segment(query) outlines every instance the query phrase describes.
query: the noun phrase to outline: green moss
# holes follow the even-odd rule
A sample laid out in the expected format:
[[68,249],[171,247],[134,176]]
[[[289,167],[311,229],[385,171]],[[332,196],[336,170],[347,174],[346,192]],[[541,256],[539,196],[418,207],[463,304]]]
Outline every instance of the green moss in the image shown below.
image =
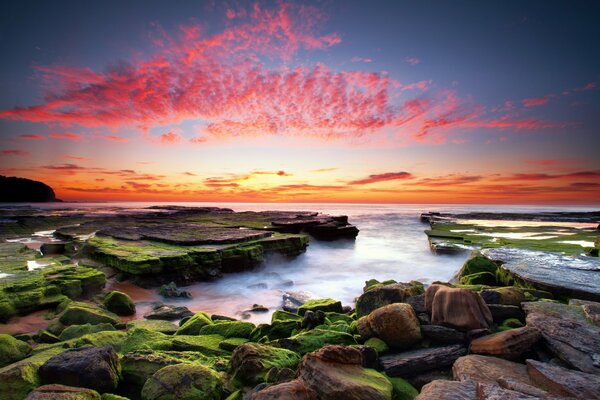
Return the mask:
[[249,340],[246,338],[240,338],[232,337],[234,338],[230,338],[226,339],[219,343],[219,347],[224,350],[229,351],[233,351],[240,345],[248,342]]
[[120,323],[119,316],[92,304],[80,302],[71,302],[62,314],[59,319],[60,322],[65,325],[82,325],[88,323],[92,324],[109,323],[114,325]]
[[341,302],[330,298],[324,299],[318,299],[310,300],[305,303],[298,308],[298,315],[302,316],[308,311],[319,311],[341,313],[343,312],[343,310]]
[[477,256],[471,258],[465,262],[460,272],[460,276],[465,276],[478,273],[485,272],[495,274],[498,267],[497,265],[487,258],[478,254]]
[[505,320],[498,326],[497,330],[499,331],[503,331],[522,327],[525,325],[519,320],[514,318],[510,318]]
[[89,334],[104,331],[113,331],[115,330],[114,326],[109,323],[103,323],[95,325],[87,323],[89,324],[77,325],[72,325],[67,327],[60,333],[59,337],[60,341],[64,341],[77,338]]
[[18,340],[11,336],[6,334],[0,334],[0,367],[3,367],[12,363],[20,360],[26,357],[31,351],[31,346],[25,342]]
[[464,285],[484,285],[493,286],[497,285],[496,278],[495,274],[486,271],[463,275],[460,279],[460,283]]
[[206,325],[201,328],[198,335],[206,335],[217,334],[226,338],[236,337],[239,338],[249,338],[252,332],[255,328],[254,323],[239,321],[231,321],[229,322],[224,322]]
[[295,370],[300,360],[300,356],[294,352],[289,350],[256,343],[247,343],[238,347],[235,351],[231,360],[230,371],[234,380],[238,380],[245,384],[253,385],[258,383],[265,382],[268,371],[275,367],[278,370],[285,368],[289,368]]
[[217,373],[210,369],[201,365],[191,364],[178,364],[165,367],[159,370],[150,378],[145,383],[141,394],[144,400],[174,399],[189,400],[195,399],[200,400],[220,400],[222,391],[222,383]]
[[74,339],[75,343],[75,347],[94,346],[98,347],[107,346],[111,346],[117,352],[121,350],[122,345],[125,340],[127,336],[126,332],[120,331],[102,331],[99,332],[88,334],[76,339]]
[[137,328],[127,332],[127,335],[122,345],[121,350],[123,354],[133,351],[143,349],[151,349],[153,344],[153,343],[161,341],[168,340],[169,336],[157,331],[141,328]]
[[337,345],[353,345],[357,344],[355,338],[351,335],[347,333],[321,329],[313,329],[313,330],[297,334],[288,338],[283,338],[273,342],[275,346],[291,350],[302,355],[316,350],[328,344]]
[[177,331],[178,327],[171,322],[162,320],[134,320],[128,322],[126,326],[128,330],[132,330],[141,328],[144,329],[159,332],[166,334],[173,334]]
[[301,321],[302,317],[297,314],[289,312],[282,310],[277,310],[272,314],[271,321],[272,323],[278,321]]
[[112,291],[106,295],[103,303],[106,308],[110,311],[118,315],[131,315],[135,314],[135,306],[130,296],[122,292],[116,291]]
[[219,344],[225,339],[219,335],[206,335],[196,336],[178,335],[169,340],[172,350],[179,351],[194,351],[199,352],[207,356],[228,356],[230,353],[219,346]]
[[250,340],[256,342],[263,342],[275,340],[288,337],[292,335],[294,331],[298,328],[298,321],[288,320],[286,321],[276,321],[271,324],[259,324],[253,331],[250,336]]
[[243,394],[241,390],[236,390],[228,396],[225,400],[243,400]]
[[382,340],[378,338],[373,337],[365,341],[364,345],[367,346],[374,348],[377,352],[378,355],[382,355],[388,352],[389,350],[389,346]]
[[203,312],[198,312],[184,323],[180,327],[175,334],[178,335],[198,335],[202,327],[213,324],[212,320],[208,314]]
[[327,312],[326,315],[326,319],[331,322],[329,323],[343,322],[347,324],[351,324],[354,320],[355,319],[346,314],[337,313],[333,312]]
[[390,377],[386,375],[386,378],[391,382],[393,389],[393,393],[392,400],[414,400],[418,396],[419,392],[409,383],[405,380],[399,377]]

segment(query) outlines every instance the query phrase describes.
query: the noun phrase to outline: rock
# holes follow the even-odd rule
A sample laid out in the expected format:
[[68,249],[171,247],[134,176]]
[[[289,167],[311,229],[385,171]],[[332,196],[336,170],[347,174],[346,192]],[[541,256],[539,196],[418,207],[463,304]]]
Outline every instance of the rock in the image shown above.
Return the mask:
[[177,288],[175,282],[171,282],[161,286],[159,290],[159,294],[164,297],[171,298],[186,298],[190,299],[193,297],[189,291],[182,290]]
[[99,393],[93,390],[84,388],[74,387],[57,384],[51,384],[49,385],[44,385],[37,388],[27,396],[26,400],[63,400],[67,399],[72,400],[101,400],[101,397]]
[[526,303],[527,325],[537,329],[541,332],[543,339],[541,343],[555,356],[571,367],[584,372],[600,375],[600,328],[588,322],[584,316],[573,311],[577,306],[570,306],[559,304],[546,305],[540,303]]
[[478,383],[476,391],[476,399],[479,400],[539,400],[539,397],[530,396],[519,392],[502,388],[496,385],[488,384],[484,384]]
[[378,338],[374,337],[372,337],[364,342],[364,345],[370,347],[374,348],[377,352],[377,355],[382,355],[388,352],[389,350],[389,346],[382,340]]
[[0,368],[13,363],[17,361],[21,360],[28,356],[31,351],[31,347],[28,343],[18,340],[11,336],[6,334],[0,334]]
[[141,395],[143,400],[195,399],[200,400],[221,400],[222,385],[221,381],[217,373],[209,368],[196,364],[178,364],[165,367],[159,370],[146,381],[142,390]]
[[252,308],[248,310],[246,310],[246,312],[250,312],[259,313],[268,312],[269,310],[268,308],[260,304],[253,304]]
[[300,360],[300,356],[292,351],[256,343],[244,343],[236,348],[233,353],[231,359],[231,373],[243,382],[247,384],[255,384],[265,382],[267,373],[273,368],[281,369],[286,368],[295,369]]
[[47,384],[55,383],[79,387],[84,387],[102,392],[109,392],[116,389],[121,373],[121,369],[118,356],[110,346],[103,347],[84,347],[67,350],[51,358],[40,367],[38,372],[42,383]]
[[396,303],[381,307],[372,312],[368,315],[359,319],[357,325],[358,332],[364,340],[373,337],[377,337],[381,339],[392,348],[401,349],[407,348],[421,340],[421,336],[420,325],[414,311],[410,305],[402,303]]
[[587,320],[592,323],[596,325],[600,325],[600,303],[598,302],[589,301],[576,299],[571,299],[569,302],[569,306],[580,306]]
[[250,336],[251,341],[272,341],[276,340],[290,337],[297,328],[297,322],[292,320],[288,320],[286,321],[275,321],[271,324],[259,324],[253,331]]
[[451,366],[448,367],[429,371],[415,375],[412,375],[405,378],[412,386],[420,390],[427,384],[433,381],[438,380],[453,380]]
[[168,321],[162,320],[134,320],[128,322],[126,326],[128,330],[143,329],[159,332],[170,335],[175,333],[179,327],[174,324]]
[[521,280],[539,289],[550,291],[555,295],[562,295],[596,301],[600,301],[600,274],[597,273],[600,268],[600,258],[576,255],[566,255],[559,253],[529,250],[505,247],[484,249],[480,252],[492,260],[499,260],[503,270],[515,279]]
[[368,290],[359,297],[356,302],[356,312],[358,317],[366,316],[367,315],[376,309],[389,304],[405,302],[409,297],[418,295],[423,293],[424,291],[422,283],[415,281],[407,283],[395,283],[372,288]]
[[522,302],[529,301],[535,301],[541,298],[553,299],[553,295],[549,292],[532,289],[528,289],[511,286],[506,287],[502,287],[486,289],[481,290],[480,294],[487,304],[495,304],[516,306],[520,306]]
[[148,319],[159,320],[176,320],[181,319],[186,317],[190,317],[194,315],[187,307],[171,305],[163,304],[158,304],[153,307],[152,311],[144,315],[144,318]]
[[43,243],[40,247],[40,251],[44,256],[49,255],[53,255],[64,254],[65,252],[67,243],[65,242],[60,242],[54,241],[56,242]]
[[439,325],[421,325],[421,331],[423,336],[431,341],[436,342],[447,344],[464,344],[467,340],[465,333],[459,331],[455,329],[450,328]]
[[478,338],[472,341],[470,347],[471,352],[477,354],[490,355],[507,359],[516,359],[531,348],[541,337],[541,333],[535,328],[527,326],[520,328],[507,330]]
[[92,304],[80,302],[71,302],[60,316],[59,321],[64,325],[81,325],[89,323],[93,325],[104,323],[109,323],[113,325],[120,323],[119,317],[115,314]]
[[[182,353],[178,353],[173,351],[165,352],[161,352],[145,349],[126,352],[121,358],[122,374],[122,381],[121,388],[125,388],[127,393],[135,393],[138,397],[145,383],[152,375],[165,366],[179,364],[187,361],[185,357],[181,357]],[[198,358],[199,353],[190,353],[190,357]]]
[[52,188],[44,183],[39,181],[32,180],[24,178],[0,176],[0,202],[53,202],[58,201]]
[[351,240],[355,239],[359,232],[358,228],[352,225],[341,223],[343,222],[331,221],[333,222],[306,227],[305,229],[307,233],[319,240],[326,240],[351,239]]
[[341,302],[333,299],[328,298],[326,299],[315,299],[306,301],[305,303],[298,307],[298,315],[303,316],[308,311],[316,311],[331,312],[342,313],[343,311]]
[[447,326],[464,331],[483,328],[488,330],[492,322],[492,316],[487,306],[479,294],[467,289],[457,288],[452,288],[437,284],[431,284],[427,290],[425,296],[426,309],[431,310],[431,324]]
[[61,342],[60,341],[60,339],[55,335],[46,330],[42,330],[40,331],[39,331],[37,336],[39,341],[43,343],[51,343],[49,344]]
[[212,320],[211,320],[209,315],[203,312],[198,312],[180,326],[175,335],[198,335],[202,327],[213,324]]
[[476,399],[476,383],[469,380],[462,382],[443,380],[435,380],[423,387],[420,394],[414,400],[472,400]]
[[122,292],[116,291],[112,291],[107,294],[104,300],[104,305],[109,311],[113,312],[118,315],[127,316],[135,314],[135,306],[130,296]]
[[271,386],[252,394],[249,398],[249,400],[317,400],[316,394],[311,390],[306,387],[303,381],[297,379],[291,381]]
[[316,350],[326,345],[356,345],[357,343],[354,337],[347,333],[324,329],[317,328],[312,330],[299,333],[299,334],[286,338],[279,339],[273,343],[275,345],[282,348],[288,349],[300,354],[305,354]]
[[317,351],[306,355],[300,363],[297,376],[304,382],[306,387],[314,391],[319,399],[326,400],[390,400],[392,396],[392,384],[380,373],[371,369],[362,368],[362,357],[359,351],[351,347],[341,346],[325,346]]
[[255,328],[254,324],[250,322],[234,321],[228,322],[221,322],[219,323],[206,325],[201,328],[198,335],[206,335],[217,334],[222,336],[225,338],[230,338],[234,337],[239,338],[249,338],[252,332]]
[[72,325],[67,327],[60,333],[59,338],[60,341],[64,341],[76,338],[93,333],[104,331],[114,331],[115,329],[113,325],[109,323],[103,323],[95,325],[87,323],[89,324],[77,325]]
[[297,312],[299,307],[309,300],[315,298],[311,293],[304,291],[291,291],[283,293],[283,302],[282,309],[285,311],[295,313]]
[[497,382],[502,388],[522,393],[528,395],[532,396],[545,398],[549,395],[546,391],[534,386],[525,384],[508,377],[502,377],[497,380]]
[[527,369],[525,365],[494,357],[475,355],[467,355],[457,359],[452,368],[454,379],[463,381],[467,379],[482,383],[496,384],[500,378],[504,379],[508,378],[527,385],[532,385],[527,374]]
[[387,375],[405,377],[441,368],[452,365],[457,359],[467,353],[467,347],[460,345],[455,345],[451,346],[419,349],[401,353],[387,355],[379,357],[379,362],[381,367]]
[[325,319],[326,315],[325,312],[319,310],[315,312],[310,310],[306,311],[300,323],[300,329],[312,329],[316,327],[325,323]]
[[490,312],[495,323],[500,323],[507,319],[517,319],[521,321],[525,321],[525,315],[521,308],[517,306],[507,305],[491,304],[487,304],[488,308]]
[[527,371],[532,382],[554,394],[582,399],[600,399],[600,376],[567,369],[557,366],[533,360],[527,360]]
[[413,400],[420,392],[410,384],[410,383],[403,379],[398,377],[387,377],[391,384],[392,384],[393,400]]

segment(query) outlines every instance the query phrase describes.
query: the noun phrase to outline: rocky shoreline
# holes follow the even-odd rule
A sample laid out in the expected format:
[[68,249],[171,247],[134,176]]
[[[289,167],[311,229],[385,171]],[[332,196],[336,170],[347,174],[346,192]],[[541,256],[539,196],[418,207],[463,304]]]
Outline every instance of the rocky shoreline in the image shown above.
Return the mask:
[[[0,399],[218,399],[222,400],[311,399],[467,400],[482,399],[600,399],[600,305],[595,281],[600,273],[596,257],[563,252],[555,264],[582,263],[540,282],[541,272],[532,267],[549,254],[531,256],[519,246],[480,246],[450,282],[435,282],[426,286],[419,282],[367,281],[353,308],[334,299],[316,299],[288,293],[268,324],[258,324],[221,315],[210,315],[167,304],[156,308],[143,320],[128,320],[137,307],[126,293],[102,291],[107,274],[151,286],[181,274],[177,282],[213,278],[225,273],[255,267],[270,250],[291,257],[306,249],[309,235],[316,241],[355,237],[358,232],[345,218],[309,213],[234,213],[223,209],[197,210],[178,208],[162,213],[109,217],[66,215],[52,217],[55,230],[65,245],[53,258],[54,264],[27,271],[22,265],[35,254],[20,243],[0,242],[2,273],[12,275],[0,286],[0,316],[8,317],[41,309],[49,310],[50,326],[36,333],[0,334]],[[31,215],[20,215],[12,231],[34,231],[49,221],[36,221]],[[187,296],[173,283],[162,288],[172,296]],[[248,312],[263,312],[259,304]],[[559,284],[559,277],[574,279]],[[576,278],[588,277],[578,285]]]

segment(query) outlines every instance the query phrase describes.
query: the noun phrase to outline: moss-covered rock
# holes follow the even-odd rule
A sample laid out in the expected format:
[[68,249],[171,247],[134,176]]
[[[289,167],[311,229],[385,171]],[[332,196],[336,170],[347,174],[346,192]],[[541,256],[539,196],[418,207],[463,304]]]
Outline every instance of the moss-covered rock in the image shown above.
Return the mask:
[[18,340],[11,336],[6,334],[0,334],[0,368],[23,359],[31,352],[31,347],[28,343]]
[[231,360],[230,371],[235,378],[246,384],[252,385],[265,382],[267,373],[273,368],[280,370],[284,368],[295,369],[300,360],[300,356],[297,353],[284,349],[256,343],[246,343],[237,347],[234,351]]
[[119,317],[115,314],[89,303],[77,302],[71,302],[62,314],[59,319],[60,322],[65,325],[81,325],[89,323],[93,325],[104,323],[108,323],[115,325],[120,322]]
[[303,319],[300,315],[286,311],[282,310],[275,310],[271,317],[271,322],[273,323],[277,321],[300,321]]
[[246,338],[239,338],[233,337],[231,338],[225,339],[221,342],[219,343],[219,347],[224,350],[229,351],[233,351],[240,345],[248,342],[250,340]]
[[329,323],[333,324],[338,322],[342,322],[347,324],[349,325],[354,321],[353,317],[346,314],[337,313],[333,312],[327,312],[326,314],[325,312],[326,321]]
[[178,364],[165,367],[159,370],[150,378],[146,382],[142,390],[141,395],[143,400],[220,400],[222,391],[222,384],[218,374],[214,371],[201,365],[187,364]]
[[250,336],[250,340],[256,342],[266,342],[289,337],[297,330],[299,322],[292,320],[287,320],[285,321],[275,321],[271,324],[259,324],[252,332]]
[[94,390],[89,389],[58,384],[50,384],[38,387],[27,396],[27,400],[66,400],[64,399],[73,400],[101,400],[100,394]]
[[341,302],[330,298],[325,299],[317,299],[309,300],[302,305],[298,309],[298,313],[301,317],[308,311],[316,311],[331,312],[342,313],[343,311]]
[[460,284],[465,285],[482,285],[493,286],[497,285],[496,275],[486,271],[482,271],[484,272],[479,272],[462,276],[460,279]]
[[498,268],[496,264],[487,258],[481,255],[476,255],[465,262],[459,273],[461,277],[464,276],[483,272],[487,272],[495,275]]
[[137,350],[144,349],[152,349],[155,342],[159,342],[168,340],[169,336],[163,333],[157,331],[140,328],[127,331],[127,335],[123,343],[121,349],[122,354]]
[[363,293],[356,301],[356,316],[362,317],[381,307],[391,304],[405,302],[409,297],[419,295],[424,292],[423,284],[417,281],[413,281],[406,283],[398,283],[382,284],[373,286]]
[[522,327],[525,325],[518,319],[514,318],[510,318],[503,321],[502,322],[497,328],[498,331],[503,331]]
[[126,316],[135,314],[135,306],[130,296],[122,292],[118,291],[112,291],[106,295],[103,303],[106,308],[110,311],[118,315],[122,315]]
[[112,347],[116,352],[121,351],[122,346],[127,336],[127,333],[122,331],[101,331],[99,332],[93,333],[82,336],[80,338],[74,339],[74,347],[93,346],[99,347],[102,346],[108,346]]
[[388,352],[389,350],[389,346],[382,340],[378,338],[374,337],[372,337],[365,341],[363,345],[368,346],[374,348],[377,352],[378,355],[382,355]]
[[419,395],[419,391],[415,388],[407,381],[399,377],[390,377],[386,375],[386,377],[392,385],[393,391],[393,395],[392,400],[413,400]]
[[203,312],[198,312],[190,318],[183,324],[180,327],[175,334],[178,335],[198,335],[202,327],[213,324],[213,322],[208,314]]
[[357,343],[354,337],[347,333],[321,329],[315,329],[297,334],[288,338],[283,338],[273,342],[275,346],[291,350],[302,355],[316,350],[328,344],[335,345],[356,345]]
[[202,335],[196,336],[182,335],[178,335],[169,340],[172,350],[181,351],[194,351],[199,352],[207,356],[226,356],[230,354],[228,351],[222,349],[219,345],[225,339],[219,335]]
[[241,338],[249,338],[252,332],[256,327],[253,323],[249,322],[237,321],[226,321],[228,322],[223,322],[206,325],[201,328],[198,335],[209,335],[216,334],[221,336],[225,338],[230,338],[234,337]]
[[144,329],[159,332],[166,334],[173,334],[178,330],[178,326],[169,321],[159,320],[135,320],[133,321],[129,321],[126,326],[128,330],[140,329]]
[[77,325],[73,325],[69,326],[62,330],[59,336],[60,341],[64,341],[77,338],[86,335],[93,333],[104,331],[114,331],[115,329],[113,325],[109,323],[102,323],[95,325],[89,324]]

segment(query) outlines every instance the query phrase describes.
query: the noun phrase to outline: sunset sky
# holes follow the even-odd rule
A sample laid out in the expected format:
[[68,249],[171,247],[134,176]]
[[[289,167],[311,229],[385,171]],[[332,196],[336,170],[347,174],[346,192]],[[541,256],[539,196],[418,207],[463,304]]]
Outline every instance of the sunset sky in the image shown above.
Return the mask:
[[0,174],[41,180],[51,185],[62,200],[229,201],[318,202],[600,204],[600,1],[372,1],[266,2],[218,1],[101,1],[4,2],[0,18]]

